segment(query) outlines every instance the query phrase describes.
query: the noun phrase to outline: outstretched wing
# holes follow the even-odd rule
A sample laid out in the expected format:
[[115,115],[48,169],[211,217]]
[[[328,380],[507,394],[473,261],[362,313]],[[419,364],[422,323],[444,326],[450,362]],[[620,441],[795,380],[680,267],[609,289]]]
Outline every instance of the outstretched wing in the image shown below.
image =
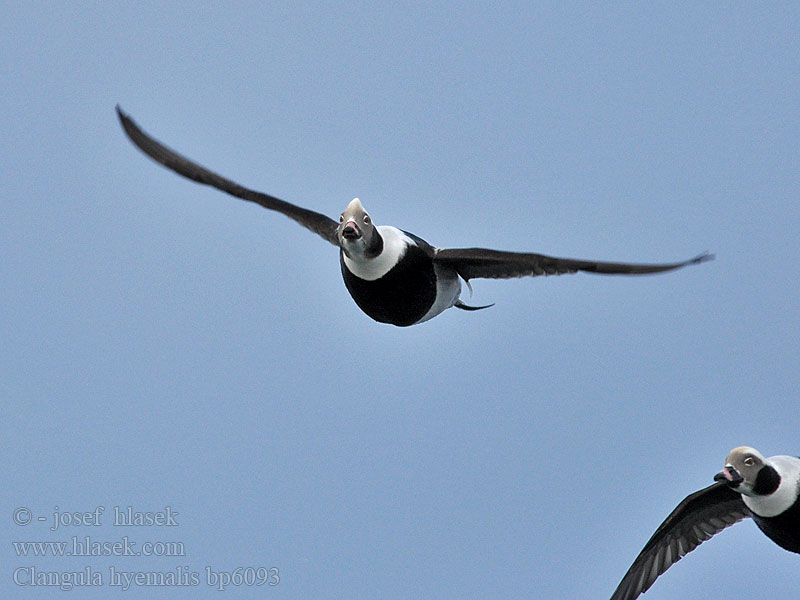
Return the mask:
[[461,277],[467,280],[474,278],[506,278],[545,275],[557,275],[582,271],[604,274],[623,274],[632,275],[658,273],[675,269],[713,259],[713,255],[705,253],[683,262],[660,264],[641,264],[617,263],[559,258],[533,253],[519,253],[477,248],[469,248],[457,249],[438,249],[434,261],[455,269]]
[[633,600],[650,588],[657,578],[676,562],[699,545],[717,533],[750,515],[739,493],[729,488],[725,482],[717,482],[706,488],[690,495],[684,499],[659,527],[635,560],[613,594],[610,600]]
[[124,130],[133,143],[151,158],[181,175],[202,184],[210,185],[239,198],[256,203],[268,209],[282,213],[338,247],[339,243],[336,235],[337,223],[325,215],[299,207],[269,195],[246,188],[205,168],[170,149],[148,135],[125,113],[117,105],[116,110]]

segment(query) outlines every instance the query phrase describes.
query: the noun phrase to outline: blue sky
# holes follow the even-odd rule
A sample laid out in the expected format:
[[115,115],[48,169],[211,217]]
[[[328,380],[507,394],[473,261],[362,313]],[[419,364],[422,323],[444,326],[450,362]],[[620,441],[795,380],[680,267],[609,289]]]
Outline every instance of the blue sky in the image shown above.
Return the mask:
[[[800,166],[800,10],[791,3],[765,5],[452,3],[376,5],[368,3],[104,4],[17,3],[2,9],[2,182],[0,396],[3,402],[3,589],[19,598],[53,597],[53,589],[13,585],[13,569],[33,566],[48,573],[92,569],[104,578],[104,586],[71,592],[83,598],[107,597],[109,572],[199,572],[197,587],[131,587],[127,598],[219,597],[205,573],[278,567],[278,586],[235,587],[236,598],[607,598],[654,529],[684,496],[710,483],[731,447],[747,443],[767,454],[800,454],[798,401]],[[670,274],[636,278],[585,275],[474,282],[473,303],[497,305],[478,314],[452,310],[423,325],[404,329],[374,323],[357,309],[341,281],[336,250],[285,218],[184,180],[144,157],[124,138],[113,111],[117,102],[152,134],[177,150],[250,187],[335,217],[357,195],[377,222],[402,227],[439,246],[476,246],[618,261],[671,262],[710,249],[717,260]],[[800,582],[798,558],[770,543],[750,521],[723,532],[660,577],[646,598],[793,598]],[[88,536],[100,541],[182,542],[185,556],[20,557],[10,541],[68,541]],[[176,527],[119,528],[110,524],[114,506],[143,512],[178,511]],[[47,527],[56,506],[70,513],[106,508],[100,526]],[[32,523],[14,525],[16,508],[28,508]]]

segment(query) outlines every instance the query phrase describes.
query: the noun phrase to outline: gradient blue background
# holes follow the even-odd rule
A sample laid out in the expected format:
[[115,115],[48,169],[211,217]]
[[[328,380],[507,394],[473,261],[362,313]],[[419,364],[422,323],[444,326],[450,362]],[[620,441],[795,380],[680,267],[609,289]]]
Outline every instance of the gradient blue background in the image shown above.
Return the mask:
[[[3,401],[2,595],[53,599],[59,590],[13,586],[12,568],[154,571],[279,567],[279,586],[228,591],[237,598],[607,598],[656,526],[686,494],[709,484],[731,447],[748,443],[768,454],[800,454],[798,278],[800,274],[800,11],[795,3],[737,4],[452,3],[379,5],[364,3],[109,4],[41,2],[2,8],[0,177],[2,181],[0,393]],[[376,222],[405,228],[439,246],[481,246],[582,258],[650,262],[679,260],[710,249],[716,261],[665,275],[637,278],[586,276],[474,282],[473,303],[497,303],[479,314],[452,310],[424,325],[403,329],[374,323],[358,310],[343,287],[336,250],[285,218],[182,179],[147,159],[124,137],[113,111],[118,102],[154,137],[243,184],[336,217],[351,198],[360,197]],[[715,537],[660,578],[646,598],[795,598],[800,584],[800,557],[780,550],[747,521]],[[186,557],[21,558],[8,541],[67,540],[73,537],[184,541]],[[109,524],[49,532],[44,524],[12,525],[12,510],[25,505],[37,516],[100,506],[179,511],[179,528],[120,531]],[[222,597],[202,583],[197,589],[137,588],[126,598]],[[73,590],[74,598],[105,598],[116,589]]]

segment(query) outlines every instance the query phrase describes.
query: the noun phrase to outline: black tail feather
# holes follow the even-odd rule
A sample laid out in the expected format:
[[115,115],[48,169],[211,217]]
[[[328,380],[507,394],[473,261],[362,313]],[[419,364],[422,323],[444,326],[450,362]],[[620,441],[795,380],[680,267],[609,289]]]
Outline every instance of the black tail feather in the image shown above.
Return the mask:
[[494,303],[488,305],[480,306],[472,306],[464,304],[461,300],[457,300],[454,305],[457,308],[468,311],[474,311],[488,308],[494,306]]

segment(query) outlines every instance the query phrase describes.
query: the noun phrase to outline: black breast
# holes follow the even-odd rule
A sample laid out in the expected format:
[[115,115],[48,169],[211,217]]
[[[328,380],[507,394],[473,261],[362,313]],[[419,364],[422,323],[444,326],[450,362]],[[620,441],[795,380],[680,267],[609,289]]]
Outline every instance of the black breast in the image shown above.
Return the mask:
[[382,277],[373,281],[364,280],[352,274],[345,265],[343,255],[339,255],[345,285],[358,306],[374,320],[399,326],[413,325],[427,313],[436,299],[436,280],[432,258],[424,251],[415,245],[410,245],[396,266]]
[[770,539],[783,548],[791,552],[800,553],[800,501],[796,501],[793,505],[783,513],[774,517],[763,517],[753,514],[753,518],[758,526]]

